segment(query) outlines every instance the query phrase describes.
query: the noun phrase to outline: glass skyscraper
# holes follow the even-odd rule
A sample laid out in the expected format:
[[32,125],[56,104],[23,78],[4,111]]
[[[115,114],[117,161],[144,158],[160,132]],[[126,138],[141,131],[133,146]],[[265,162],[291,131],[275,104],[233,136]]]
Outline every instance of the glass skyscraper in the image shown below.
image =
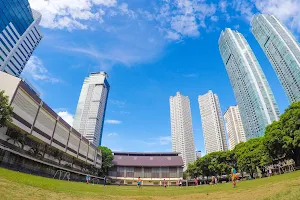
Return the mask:
[[73,127],[80,133],[84,136],[92,143],[97,146],[100,145],[101,147],[102,134],[107,102],[110,86],[107,80],[107,73],[103,72],[98,72],[94,73],[91,73],[90,76],[85,78],[80,95],[75,116],[74,118]]
[[270,87],[262,70],[254,54],[246,40],[241,33],[227,28],[226,30],[222,32],[219,41],[219,47],[222,58],[231,82],[236,100],[239,107],[246,138],[247,140],[251,138],[262,136],[264,134],[265,128],[268,125],[273,121],[279,119],[279,110]]
[[276,17],[272,15],[261,14],[255,16],[251,22],[252,26],[252,31],[257,40],[267,56],[277,74],[278,77],[290,101],[293,102],[300,101],[300,48],[299,44],[296,39],[292,34]]
[[19,77],[25,66],[27,62],[43,36],[39,29],[39,25],[41,18],[41,14],[36,11],[31,9],[28,0],[0,0],[0,70],[15,76]]

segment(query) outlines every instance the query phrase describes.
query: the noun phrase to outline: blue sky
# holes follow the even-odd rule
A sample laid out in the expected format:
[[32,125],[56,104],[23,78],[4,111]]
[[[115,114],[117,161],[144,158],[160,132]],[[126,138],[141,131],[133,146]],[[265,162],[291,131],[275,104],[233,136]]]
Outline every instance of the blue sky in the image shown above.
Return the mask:
[[276,14],[290,29],[299,40],[300,26],[300,0],[252,0],[248,1],[238,0],[229,1],[187,0],[49,0],[29,0],[33,8],[40,11],[43,16],[41,24],[44,37],[26,67],[23,76],[30,80],[42,94],[42,98],[64,118],[71,124],[75,111],[83,80],[90,72],[103,70],[108,72],[111,87],[104,128],[102,144],[114,150],[125,151],[171,151],[170,128],[169,97],[174,95],[178,91],[190,98],[191,104],[195,143],[197,149],[204,151],[204,145],[199,108],[197,98],[211,89],[219,96],[223,113],[230,106],[236,103],[227,73],[221,59],[218,48],[218,39],[222,30],[227,27],[238,30],[245,36],[256,55],[270,84],[281,112],[288,106],[288,101],[278,80],[270,64],[250,31],[250,21],[253,14],[261,12]]

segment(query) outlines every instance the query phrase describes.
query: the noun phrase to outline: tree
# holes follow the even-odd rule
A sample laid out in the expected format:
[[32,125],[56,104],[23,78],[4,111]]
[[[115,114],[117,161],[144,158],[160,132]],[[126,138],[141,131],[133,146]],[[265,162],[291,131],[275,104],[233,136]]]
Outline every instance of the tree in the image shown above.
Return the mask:
[[273,159],[277,159],[280,158],[285,157],[285,153],[286,149],[284,147],[283,149],[284,143],[285,143],[283,137],[284,139],[285,134],[283,130],[282,129],[282,123],[279,119],[279,121],[274,121],[273,123],[266,127],[266,129],[264,139],[264,144],[270,155]]
[[288,159],[292,159],[296,162],[296,166],[300,166],[300,102],[296,102],[291,104],[288,109],[286,109],[285,113],[281,115],[279,122],[274,122],[269,126],[268,126],[266,130],[266,134],[265,143],[269,151],[273,158],[280,157],[284,157]]
[[196,166],[196,162],[192,163],[190,163],[189,162],[188,167],[186,171],[186,172],[188,175],[189,176],[192,178],[197,177],[200,175],[199,170],[200,169]]
[[10,106],[9,101],[9,97],[5,95],[3,90],[1,91],[0,92],[0,128],[4,126],[7,122],[11,122],[12,121],[11,116],[12,118],[13,109],[14,108]]
[[270,164],[272,161],[271,157],[268,152],[265,146],[264,145],[264,138],[262,137],[258,137],[260,138],[255,138],[251,139],[246,142],[236,145],[235,149],[233,150],[235,154],[235,158],[237,159],[237,165],[240,170],[245,172],[246,171],[250,173],[253,178],[253,174],[257,171],[257,167],[263,171],[264,167]]
[[102,163],[101,172],[102,174],[100,175],[108,175],[109,169],[114,166],[113,165],[112,163],[114,156],[113,158],[113,154],[112,151],[108,148],[104,146],[101,146],[97,147],[101,150],[102,156]]

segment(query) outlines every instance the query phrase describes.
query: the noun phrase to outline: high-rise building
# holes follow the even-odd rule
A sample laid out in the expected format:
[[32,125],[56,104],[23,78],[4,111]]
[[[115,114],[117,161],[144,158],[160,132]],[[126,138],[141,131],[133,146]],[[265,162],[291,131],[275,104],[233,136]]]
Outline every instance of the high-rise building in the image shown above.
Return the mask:
[[246,142],[246,138],[245,135],[241,118],[238,106],[230,106],[224,114],[225,124],[228,135],[229,145],[229,149],[232,150],[233,150],[236,145],[241,142]]
[[252,26],[252,31],[257,40],[271,63],[290,101],[291,102],[300,101],[300,46],[296,39],[283,23],[282,23],[273,15],[261,14],[255,16],[251,22]]
[[230,80],[239,109],[242,120],[246,138],[246,140],[264,135],[265,127],[274,121],[279,119],[279,110],[270,87],[264,74],[252,50],[246,40],[241,33],[227,29],[221,33],[219,40],[219,49]]
[[202,156],[202,155],[201,151],[195,151],[195,155],[196,159],[203,157]]
[[80,133],[96,146],[101,145],[102,136],[106,107],[110,86],[107,80],[108,75],[104,72],[99,72],[95,73],[91,73],[89,77],[85,78],[82,88],[77,107],[76,113],[74,118],[73,127]]
[[192,123],[191,111],[189,98],[180,94],[181,93],[177,92],[175,97],[170,96],[170,114],[171,120],[172,142],[172,151],[180,153],[182,157],[184,164],[184,170],[186,170],[189,163],[195,162],[195,152],[194,139]]
[[202,123],[202,128],[204,137],[205,147],[206,154],[213,152],[222,151],[227,150],[227,145],[225,132],[223,118],[218,97],[216,94],[214,94],[210,89],[205,95],[199,96],[198,100],[199,104],[200,112]]
[[43,36],[39,29],[39,24],[41,20],[41,14],[36,11],[31,9],[28,0],[13,1],[9,0],[0,0],[0,71],[2,71],[17,77],[19,77],[23,70],[26,64],[33,52],[36,48]]

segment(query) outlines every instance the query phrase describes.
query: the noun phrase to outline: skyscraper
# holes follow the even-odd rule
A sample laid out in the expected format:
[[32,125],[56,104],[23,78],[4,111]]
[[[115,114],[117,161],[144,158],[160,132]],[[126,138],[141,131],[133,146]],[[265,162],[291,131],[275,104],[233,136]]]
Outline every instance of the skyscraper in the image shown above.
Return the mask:
[[19,77],[31,55],[36,48],[43,36],[39,29],[39,25],[41,18],[41,14],[36,11],[31,9],[28,0],[15,1],[7,0],[0,0],[0,71],[3,71],[14,76]]
[[276,17],[272,15],[261,14],[255,16],[251,22],[252,26],[252,31],[257,40],[267,56],[277,74],[278,77],[290,101],[293,102],[300,101],[300,46],[296,39],[292,34]]
[[91,73],[89,77],[85,78],[82,88],[77,107],[76,113],[74,118],[73,127],[80,133],[96,146],[101,145],[103,127],[105,115],[106,107],[110,86],[107,80],[108,75],[104,72],[98,72],[96,73]]
[[279,120],[279,110],[270,87],[262,70],[254,54],[246,40],[241,33],[227,29],[221,33],[219,40],[219,49],[231,83],[241,116],[245,133],[246,140],[264,135],[265,127],[275,120]]
[[198,100],[199,104],[200,112],[202,123],[202,127],[204,138],[205,146],[205,150],[207,154],[213,152],[222,151],[227,150],[227,145],[224,126],[223,118],[218,97],[215,93],[214,95],[210,89],[205,95],[199,96]]
[[181,93],[177,92],[175,97],[170,97],[170,114],[171,120],[172,142],[172,151],[180,153],[183,159],[184,165],[184,170],[186,170],[189,163],[195,162],[195,151],[192,121],[190,103],[189,98],[180,94]]
[[236,145],[241,142],[245,142],[246,140],[246,139],[241,118],[238,106],[230,106],[225,113],[224,116],[226,128],[228,135],[229,145],[229,149],[232,150],[233,150]]

